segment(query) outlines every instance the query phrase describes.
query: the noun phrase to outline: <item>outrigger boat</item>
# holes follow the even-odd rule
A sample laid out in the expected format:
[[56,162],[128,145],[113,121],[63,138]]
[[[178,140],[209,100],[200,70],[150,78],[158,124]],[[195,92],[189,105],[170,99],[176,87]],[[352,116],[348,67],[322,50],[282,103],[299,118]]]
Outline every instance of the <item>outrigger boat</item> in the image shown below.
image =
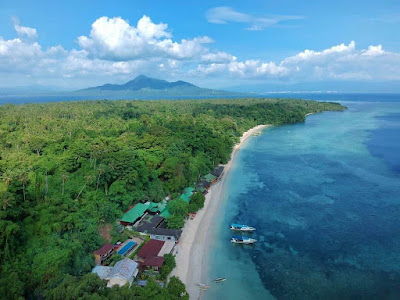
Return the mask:
[[256,240],[248,237],[238,236],[232,236],[231,241],[232,243],[243,244],[252,244],[258,241]]
[[213,281],[217,283],[226,281],[226,278],[221,277],[216,279]]
[[199,283],[198,286],[202,289],[207,289],[212,288],[210,287],[212,286],[208,285],[202,283]]
[[252,232],[256,230],[254,227],[251,227],[246,225],[236,224],[232,223],[230,229],[235,231]]

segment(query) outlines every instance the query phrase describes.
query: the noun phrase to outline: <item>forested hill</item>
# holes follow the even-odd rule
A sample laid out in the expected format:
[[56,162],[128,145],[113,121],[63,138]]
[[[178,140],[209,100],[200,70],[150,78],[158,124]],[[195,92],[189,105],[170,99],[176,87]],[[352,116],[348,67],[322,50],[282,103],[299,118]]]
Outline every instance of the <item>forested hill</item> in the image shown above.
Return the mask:
[[140,75],[134,79],[124,84],[107,84],[100,86],[79,90],[74,92],[66,93],[67,96],[88,97],[91,99],[164,99],[201,98],[244,97],[246,94],[213,89],[201,88],[190,83],[183,81],[170,82],[163,80]]
[[[232,148],[244,131],[258,124],[279,124],[305,121],[305,114],[329,110],[344,110],[339,104],[292,100],[239,99],[238,100],[166,101],[94,101],[0,106],[0,299],[32,298],[65,299],[125,299],[136,296],[140,299],[177,299],[181,297],[182,285],[177,281],[172,281],[165,289],[151,283],[145,288],[119,288],[105,289],[102,281],[92,274],[87,275],[94,264],[93,253],[103,242],[98,230],[107,224],[115,224],[115,220],[131,205],[138,202],[159,201],[166,195],[174,196],[220,163],[224,163],[229,159]],[[118,237],[117,231],[111,231],[112,237]]]

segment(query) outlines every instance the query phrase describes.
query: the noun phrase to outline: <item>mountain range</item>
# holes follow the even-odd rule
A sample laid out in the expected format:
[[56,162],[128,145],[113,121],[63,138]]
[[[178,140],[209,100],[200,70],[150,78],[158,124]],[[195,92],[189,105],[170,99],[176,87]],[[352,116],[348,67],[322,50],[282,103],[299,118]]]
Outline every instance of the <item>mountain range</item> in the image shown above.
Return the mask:
[[92,87],[71,92],[68,94],[82,97],[86,97],[92,99],[96,98],[101,99],[167,99],[190,98],[209,98],[226,97],[228,98],[246,96],[246,94],[235,92],[202,88],[187,82],[183,81],[168,82],[168,81],[140,75],[134,79],[124,84],[107,84],[95,87]]

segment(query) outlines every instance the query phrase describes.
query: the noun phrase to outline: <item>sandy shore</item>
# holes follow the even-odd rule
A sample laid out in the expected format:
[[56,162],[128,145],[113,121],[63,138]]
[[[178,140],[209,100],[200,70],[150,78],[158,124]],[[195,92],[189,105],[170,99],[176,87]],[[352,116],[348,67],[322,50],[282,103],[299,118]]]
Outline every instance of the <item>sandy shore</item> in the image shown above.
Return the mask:
[[206,196],[204,208],[199,211],[193,220],[188,220],[183,228],[183,232],[178,245],[178,250],[176,258],[177,267],[172,271],[171,276],[178,276],[185,285],[190,296],[190,299],[199,299],[201,296],[200,290],[197,285],[201,280],[204,269],[204,257],[209,227],[213,219],[221,198],[221,193],[223,189],[224,183],[236,153],[245,140],[254,133],[268,126],[269,125],[259,125],[244,133],[239,143],[234,146],[230,161],[225,166],[224,173],[220,181],[212,186]]

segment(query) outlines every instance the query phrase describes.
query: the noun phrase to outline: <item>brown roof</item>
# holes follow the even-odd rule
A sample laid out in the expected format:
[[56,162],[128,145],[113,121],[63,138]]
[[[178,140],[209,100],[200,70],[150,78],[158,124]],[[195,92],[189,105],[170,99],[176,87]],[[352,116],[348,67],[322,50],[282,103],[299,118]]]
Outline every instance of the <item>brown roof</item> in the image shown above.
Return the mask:
[[138,256],[142,258],[154,257],[157,256],[161,249],[164,244],[164,241],[154,240],[152,239],[144,245],[138,253]]
[[152,257],[147,257],[143,263],[144,266],[153,267],[161,267],[163,265],[164,261],[164,257],[156,256]]
[[108,243],[104,245],[99,249],[95,251],[94,250],[94,254],[103,255],[107,254],[109,251],[113,249],[113,245],[112,245]]

